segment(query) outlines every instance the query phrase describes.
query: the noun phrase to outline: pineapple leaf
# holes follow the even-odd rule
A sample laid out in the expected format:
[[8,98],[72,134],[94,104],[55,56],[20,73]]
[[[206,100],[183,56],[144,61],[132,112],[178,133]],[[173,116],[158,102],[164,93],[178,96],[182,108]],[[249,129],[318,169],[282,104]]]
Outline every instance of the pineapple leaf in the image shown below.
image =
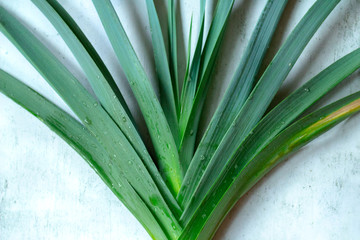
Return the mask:
[[118,165],[109,165],[111,160],[108,154],[95,137],[81,124],[67,113],[62,110],[36,92],[5,72],[0,69],[0,91],[6,95],[31,113],[49,127],[53,131],[63,139],[76,151],[80,154],[111,190],[139,220],[149,233],[149,234],[157,239],[167,239],[164,231],[159,224],[155,217],[141,198],[132,187],[124,176]]
[[[192,68],[190,71],[190,82],[193,86],[189,87],[191,92],[189,96],[185,94],[188,101],[183,103],[180,121],[180,128],[182,131],[182,137],[180,147],[180,156],[183,164],[183,168],[187,170],[193,156],[198,126],[203,106],[205,102],[207,93],[211,78],[210,76],[214,68],[215,63],[224,34],[225,30],[234,2],[233,0],[231,1],[218,1],[215,12],[204,47],[199,64],[199,69],[196,70],[196,74],[192,74]],[[192,80],[196,78],[196,82]]]
[[[339,2],[339,0],[317,0],[297,25],[280,49],[258,82],[234,120],[219,144],[217,148],[209,148],[206,158],[210,159],[208,164],[204,173],[211,172],[216,176],[223,168],[227,162],[245,138],[259,121],[265,112],[271,101],[307,44],[322,23],[332,11]],[[212,177],[208,179],[203,178],[203,187],[205,184],[207,188],[211,187],[215,179]],[[211,168],[215,165],[219,167],[216,170]]]
[[179,100],[179,89],[178,74],[178,70],[177,41],[177,34],[176,13],[176,4],[174,0],[168,0],[168,21],[169,53],[169,65],[171,76],[174,95],[177,111],[178,114],[180,105]]
[[299,120],[286,129],[274,139],[259,153],[254,158],[248,159],[239,153],[233,156],[235,160],[218,176],[218,180],[207,194],[198,210],[185,227],[179,239],[207,239],[211,238],[229,210],[233,207],[237,200],[245,193],[262,177],[288,155],[297,150],[348,117],[360,111],[360,91],[323,108]]
[[0,29],[5,35],[20,51],[44,78],[63,99],[79,118],[87,129],[92,133],[109,154],[110,158],[110,167],[113,165],[121,165],[121,171],[135,190],[151,210],[158,220],[160,225],[165,229],[168,236],[176,237],[180,233],[181,228],[173,214],[164,200],[145,166],[138,155],[124,135],[108,114],[69,71],[51,54],[49,50],[22,25],[2,7],[0,7]]
[[177,147],[169,126],[159,102],[147,76],[133,48],[111,3],[109,0],[99,1],[101,0],[92,0],[115,52],[128,80],[142,112],[150,134],[157,156],[157,162],[164,179],[173,195],[177,194],[180,188],[182,181],[182,174]]
[[[357,49],[339,60],[324,70],[301,87],[294,92],[278,105],[260,121],[243,143],[241,143],[237,149],[235,154],[245,155],[245,152],[252,158],[277,135],[286,127],[308,108],[341,82],[348,76],[360,67],[360,49]],[[184,210],[184,217],[193,213],[200,203],[197,199],[203,199],[211,187],[210,182],[213,183],[217,180],[211,176],[218,176],[218,169],[224,166],[225,162],[221,161],[216,162],[211,162],[196,190],[191,197],[192,201],[188,208]],[[235,159],[231,155],[231,160],[227,163],[225,168],[228,168]]]
[[[82,67],[96,95],[106,110],[129,141],[143,161],[162,194],[167,201],[169,205],[173,208],[177,215],[181,213],[181,210],[159,173],[143,142],[128,114],[122,102],[122,97],[118,100],[117,96],[121,95],[113,79],[100,58],[95,62],[98,56],[95,50],[80,29],[68,14],[64,8],[55,1],[51,0],[46,1],[36,0],[32,0],[35,5],[39,8],[58,31],[61,36],[75,56]],[[99,64],[105,71],[105,75],[100,69]]]
[[212,154],[216,149],[228,129],[243,105],[251,91],[256,76],[261,65],[262,61],[282,13],[288,0],[280,1],[268,1],[256,26],[244,55],[221,102],[214,115],[196,151],[189,168],[185,176],[181,190],[177,198],[181,205],[186,205],[197,186],[202,176],[202,172],[206,167],[210,159],[207,156]]
[[179,143],[179,132],[177,112],[177,99],[176,90],[172,78],[167,57],[167,54],[163,37],[160,24],[156,10],[153,0],[146,0],[146,2],[148,13],[151,31],[153,49],[156,69],[157,75],[160,82],[160,101],[174,138],[177,147]]

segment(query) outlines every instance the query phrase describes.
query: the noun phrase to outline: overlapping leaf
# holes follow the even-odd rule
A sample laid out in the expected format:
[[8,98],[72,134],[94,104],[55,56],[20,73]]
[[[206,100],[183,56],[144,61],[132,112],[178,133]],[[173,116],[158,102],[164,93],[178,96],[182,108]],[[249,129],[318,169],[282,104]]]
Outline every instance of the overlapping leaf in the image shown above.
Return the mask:
[[217,183],[212,188],[202,203],[199,209],[186,226],[179,239],[207,239],[211,238],[221,223],[227,213],[241,196],[263,176],[282,160],[290,153],[296,150],[348,117],[360,111],[360,91],[323,108],[294,123],[280,134],[254,158],[248,159],[240,153],[233,156],[234,161],[232,161],[229,167],[219,175]]
[[[253,89],[255,79],[287,0],[268,1],[237,70],[198,148],[194,149],[199,121],[214,67],[234,1],[218,0],[209,32],[205,32],[205,0],[200,0],[200,28],[193,58],[190,65],[192,19],[190,28],[187,65],[181,99],[179,97],[176,20],[176,1],[168,0],[168,38],[169,48],[167,49],[153,0],[145,0],[149,19],[156,70],[160,85],[161,97],[159,101],[112,5],[110,0],[92,0],[145,119],[157,157],[154,163],[134,125],[130,112],[114,80],[94,48],[73,19],[56,0],[32,0],[55,27],[76,58],[88,79],[98,99],[93,98],[73,75],[21,24],[4,9],[0,7],[0,29],[59,94],[79,118],[81,123],[15,78],[0,69],[0,90],[40,119],[79,153],[142,224],[154,239],[207,239],[211,238],[228,212],[240,197],[288,154],[296,150],[349,116],[360,110],[360,91],[325,107],[293,123],[303,112],[353,72],[360,67],[360,49],[355,50],[327,68],[289,96],[265,116],[263,114],[299,56],[313,35],[340,0],[317,0],[290,35]],[[185,209],[180,208],[175,197]]]
[[33,35],[3,8],[0,8],[0,29],[38,71],[58,93],[81,120],[86,128],[91,132],[105,149],[110,157],[109,166],[116,165],[121,166],[120,173],[124,175],[135,190],[144,201],[152,212],[156,216],[159,223],[164,230],[168,237],[174,238],[179,234],[181,229],[176,219],[164,200],[145,166],[132,146],[118,127],[107,113],[70,72],[50,53],[48,49],[41,44]]
[[[314,4],[308,11],[289,36],[278,52],[249,96],[240,111],[237,115],[223,138],[217,140],[222,142],[212,143],[216,147],[207,148],[207,153],[204,157],[209,159],[207,165],[200,182],[197,186],[198,191],[205,192],[211,187],[215,180],[213,176],[217,176],[222,170],[227,163],[229,159],[237,150],[245,138],[259,121],[265,112],[268,106],[303,50],[314,34],[326,18],[339,2],[339,0],[317,0]],[[202,198],[196,198],[197,205]],[[194,211],[193,207],[186,207],[191,208],[190,212]],[[187,200],[191,199],[191,193]],[[189,191],[196,191],[193,188]]]
[[104,182],[113,192],[138,219],[141,223],[148,231],[150,235],[157,239],[167,239],[165,233],[148,207],[126,179],[118,165],[110,165],[111,161],[110,157],[103,147],[94,136],[81,124],[65,112],[50,102],[45,98],[16,79],[0,69],[0,91],[26,109],[45,124],[53,131],[62,138],[87,161],[87,162],[101,178]]
[[179,158],[176,145],[168,123],[159,102],[147,76],[131,44],[113,7],[109,0],[93,0],[93,3],[103,24],[104,28],[113,47],[118,59],[127,78],[144,117],[146,123],[157,155],[157,162],[168,186],[174,195],[178,193],[182,182],[182,175]]
[[141,158],[146,167],[159,188],[162,194],[169,204],[175,211],[177,215],[181,212],[180,208],[161,177],[145,146],[128,114],[127,106],[123,99],[121,94],[109,72],[92,46],[80,29],[67,12],[56,1],[52,0],[45,1],[39,0],[32,0],[37,7],[41,10],[57,30],[75,56],[85,73],[93,89],[101,104],[119,127]]
[[237,115],[241,109],[251,90],[266,51],[281,15],[287,1],[268,1],[268,2],[256,27],[250,41],[245,53],[228,88],[207,129],[198,147],[187,172],[180,192],[178,196],[178,200],[181,204],[186,205],[200,180],[203,172],[210,160],[210,156],[214,152]]
[[[216,60],[229,18],[234,2],[233,0],[229,1],[218,1],[215,12],[205,44],[203,51],[201,55],[201,59],[195,57],[200,43],[198,42],[193,62],[197,60],[194,65],[191,66],[188,79],[185,79],[185,83],[189,83],[189,87],[185,85],[184,96],[184,100],[182,104],[180,119],[179,123],[181,136],[180,151],[181,162],[184,170],[187,170],[193,156],[199,121],[206,98],[211,78],[211,74],[214,68]],[[203,29],[203,21],[201,26]]]

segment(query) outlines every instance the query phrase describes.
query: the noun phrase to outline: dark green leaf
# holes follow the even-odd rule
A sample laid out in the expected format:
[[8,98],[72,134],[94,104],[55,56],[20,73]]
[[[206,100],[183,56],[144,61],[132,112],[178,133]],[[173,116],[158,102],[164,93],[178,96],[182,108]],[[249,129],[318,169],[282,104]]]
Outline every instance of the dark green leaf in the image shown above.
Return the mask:
[[177,194],[180,188],[182,181],[182,175],[179,158],[176,145],[168,124],[160,104],[144,70],[140,63],[134,50],[110,1],[108,0],[92,0],[115,52],[128,80],[139,105],[146,123],[157,155],[157,159],[160,171],[164,178],[173,195]]
[[164,41],[159,20],[158,17],[153,0],[146,0],[146,2],[148,13],[151,31],[153,49],[155,62],[156,70],[157,75],[160,82],[160,100],[163,110],[168,122],[177,146],[178,146],[179,142],[179,130],[177,114],[177,104],[176,86],[173,86],[172,76],[171,75]]
[[[348,117],[360,111],[360,91],[354,94],[342,99],[319,110],[296,122],[289,127],[280,134],[254,158],[247,161],[243,161],[244,156],[239,153],[232,157],[237,161],[233,161],[227,170],[222,172],[218,179],[217,183],[213,186],[196,213],[187,225],[179,239],[210,239],[220,225],[226,214],[234,205],[239,198],[245,193],[261,178],[289,154],[297,150]],[[232,180],[227,182],[231,176]]]
[[[170,207],[174,209],[177,215],[181,212],[176,201],[160,176],[158,171],[136,129],[122,104],[122,96],[110,74],[92,46],[80,29],[64,9],[55,0],[48,0],[51,5],[45,1],[39,0],[32,0],[35,4],[45,15],[57,30],[71,50],[87,76],[97,97],[102,105],[119,127],[136,151],[149,171],[149,172],[159,188],[162,194],[167,201]],[[121,99],[116,97],[121,95]]]
[[149,233],[149,234],[157,239],[167,239],[165,234],[158,222],[141,198],[127,181],[118,165],[108,165],[112,162],[108,154],[91,133],[81,124],[65,112],[50,102],[45,98],[16,79],[0,69],[0,92],[2,92],[31,113],[49,127],[53,131],[62,138],[75,150],[80,154],[101,178],[104,182],[135,216]]
[[167,205],[146,168],[132,146],[108,114],[69,71],[51,54],[47,48],[43,45],[22,25],[4,9],[0,7],[0,29],[38,71],[44,78],[57,92],[74,112],[81,120],[86,128],[92,133],[109,154],[110,158],[109,167],[120,164],[126,178],[156,217],[163,228],[168,237],[175,237],[179,235],[181,228],[173,214]]
[[[199,184],[204,189],[196,191],[206,192],[211,187],[215,180],[213,176],[217,176],[222,170],[231,157],[237,150],[245,138],[259,121],[263,115],[279,88],[303,50],[321,24],[335,7],[340,0],[317,0],[297,25],[280,49],[253,90],[233,122],[219,145],[216,149],[216,151],[212,150],[210,154],[205,157],[211,159]],[[191,207],[191,212],[197,208]]]
[[247,48],[223,98],[212,119],[196,151],[189,168],[185,176],[181,190],[178,196],[178,200],[183,206],[187,204],[199,183],[204,171],[210,160],[208,156],[212,156],[234,119],[241,109],[250,92],[253,87],[254,81],[259,69],[278,22],[288,0],[282,0],[280,1],[268,1],[253,33]]

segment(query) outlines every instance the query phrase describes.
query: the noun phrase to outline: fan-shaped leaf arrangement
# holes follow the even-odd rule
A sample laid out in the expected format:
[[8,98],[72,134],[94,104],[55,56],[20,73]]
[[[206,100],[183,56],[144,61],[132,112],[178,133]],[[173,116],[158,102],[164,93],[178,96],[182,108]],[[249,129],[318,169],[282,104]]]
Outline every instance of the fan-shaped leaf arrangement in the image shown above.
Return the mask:
[[155,154],[150,155],[127,105],[107,67],[76,22],[57,0],[32,0],[60,34],[80,65],[96,96],[91,95],[72,74],[35,36],[4,8],[0,8],[0,31],[11,41],[74,112],[80,121],[74,118],[41,95],[4,71],[0,69],[0,91],[33,114],[61,137],[83,157],[113,192],[133,214],[154,239],[210,239],[235,203],[260,179],[287,156],[348,117],[360,110],[360,91],[304,116],[304,112],[352,73],[360,67],[360,49],[353,51],[328,67],[291,94],[275,107],[267,111],[271,102],[309,41],[340,0],[317,0],[292,31],[263,73],[259,71],[273,35],[286,6],[287,0],[268,0],[230,83],[203,136],[198,134],[200,118],[211,82],[211,77],[235,0],[218,0],[208,33],[205,29],[205,0],[200,0],[200,30],[193,56],[189,47],[184,81],[179,80],[176,13],[176,1],[167,0],[168,34],[165,40],[153,0],[144,0],[150,25],[154,60],[160,91],[159,100],[110,0],[92,0],[104,28],[144,118]]

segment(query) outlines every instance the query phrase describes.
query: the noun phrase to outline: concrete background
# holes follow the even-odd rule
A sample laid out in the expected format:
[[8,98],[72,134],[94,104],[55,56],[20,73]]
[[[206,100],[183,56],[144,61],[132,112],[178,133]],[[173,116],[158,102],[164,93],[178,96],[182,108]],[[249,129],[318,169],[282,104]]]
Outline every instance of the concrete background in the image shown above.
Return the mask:
[[[0,240],[83,239],[149,239],[144,229],[77,154],[39,121],[0,93]],[[233,209],[221,227],[215,239],[355,239],[360,238],[360,115],[356,115],[293,155],[253,188]],[[326,21],[307,47],[287,79],[275,101],[279,101],[291,91],[339,58],[360,46],[360,0],[343,0]],[[202,123],[204,129],[237,64],[266,0],[238,0],[235,4],[218,63]],[[98,50],[118,82],[133,111],[138,112],[132,95],[121,71],[90,0],[59,0],[78,22]],[[51,50],[86,86],[85,77],[75,60],[57,33],[29,0],[0,0],[0,5],[9,10],[45,43]],[[154,66],[145,5],[143,0],[113,0],[114,4],[136,50],[150,77],[154,80]],[[5,37],[0,34],[0,68],[4,69],[39,91],[65,109],[70,111],[61,100]],[[267,64],[280,45],[314,0],[290,0],[266,60]],[[185,39],[179,43],[180,59],[186,46],[190,17],[194,13],[194,34],[197,30],[198,1],[180,0],[182,29]],[[360,72],[358,71],[317,105],[323,105],[360,89]],[[210,0],[206,11],[210,13],[215,6]],[[164,10],[163,1],[158,0],[158,8]],[[143,126],[141,117],[137,114],[137,121]],[[180,60],[181,70],[185,63]]]

